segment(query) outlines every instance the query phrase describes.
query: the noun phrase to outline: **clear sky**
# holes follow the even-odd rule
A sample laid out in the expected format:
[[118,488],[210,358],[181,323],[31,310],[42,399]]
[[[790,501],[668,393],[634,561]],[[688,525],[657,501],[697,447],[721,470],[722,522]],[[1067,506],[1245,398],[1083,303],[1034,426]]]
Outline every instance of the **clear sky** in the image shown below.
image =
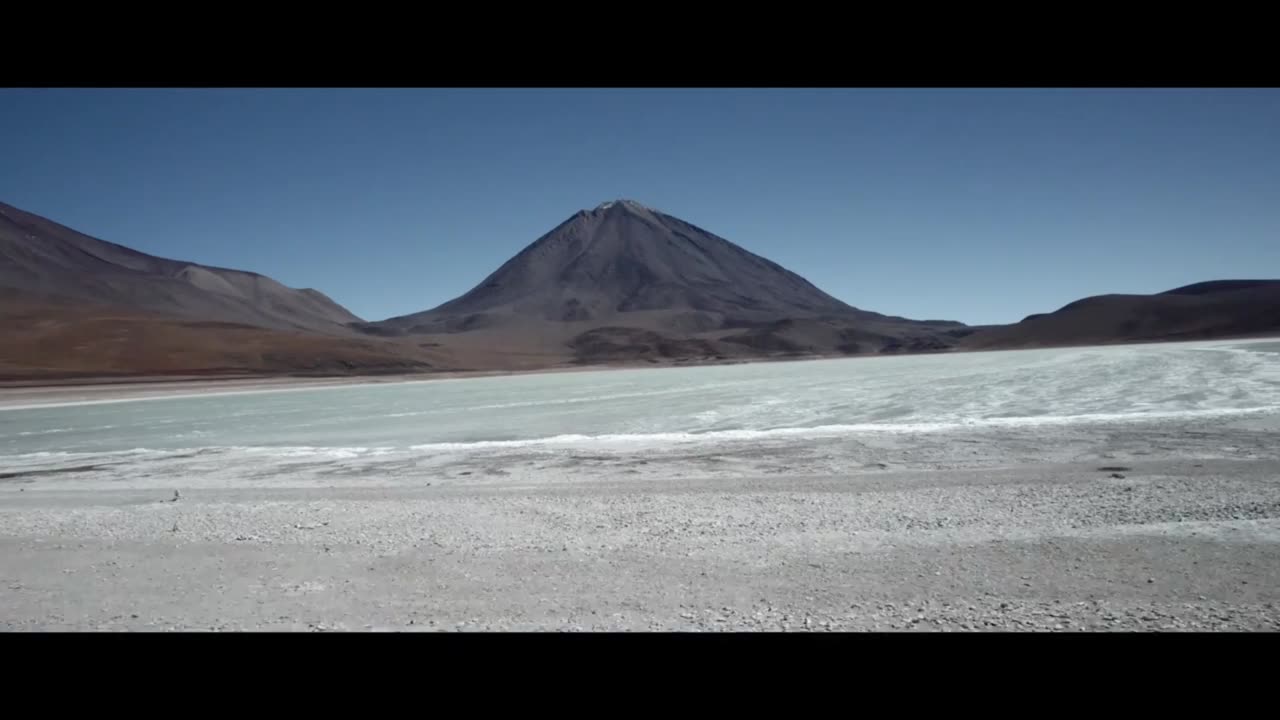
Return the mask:
[[261,272],[293,286],[318,288],[369,321],[427,309],[466,291],[513,254],[578,210],[623,197],[669,212],[780,263],[846,302],[877,312],[974,323],[1010,322],[1098,292],[1154,292],[1208,279],[1280,277],[1280,90],[1003,89],[555,90],[312,89],[56,90],[0,89],[0,200],[101,238],[167,257]]

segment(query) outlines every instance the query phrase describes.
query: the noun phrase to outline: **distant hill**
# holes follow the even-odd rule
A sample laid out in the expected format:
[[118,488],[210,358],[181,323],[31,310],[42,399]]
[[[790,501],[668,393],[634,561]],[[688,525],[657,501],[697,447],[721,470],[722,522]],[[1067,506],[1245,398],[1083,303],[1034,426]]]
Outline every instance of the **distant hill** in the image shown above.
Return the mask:
[[123,376],[277,374],[300,375],[351,375],[405,373],[448,368],[449,356],[411,345],[309,332],[291,332],[222,321],[186,319],[76,300],[36,298],[14,290],[0,290],[0,380],[47,379]]
[[316,290],[294,289],[256,273],[157,257],[87,235],[0,202],[0,380],[144,375],[319,374],[327,375],[418,372],[448,364],[448,354],[415,344],[380,342],[354,332],[349,325],[361,319]]
[[1051,313],[1031,315],[1016,324],[978,329],[963,340],[961,346],[968,349],[991,349],[1211,339],[1280,333],[1280,280],[1219,280],[1194,284],[1151,295],[1131,294],[1113,294],[1094,296],[1072,302]]
[[349,324],[361,320],[320,292],[310,289],[292,289],[264,275],[153,256],[87,235],[0,202],[0,288],[22,291],[32,297],[77,299],[97,304],[117,306],[159,315],[251,325],[269,328],[347,334]]

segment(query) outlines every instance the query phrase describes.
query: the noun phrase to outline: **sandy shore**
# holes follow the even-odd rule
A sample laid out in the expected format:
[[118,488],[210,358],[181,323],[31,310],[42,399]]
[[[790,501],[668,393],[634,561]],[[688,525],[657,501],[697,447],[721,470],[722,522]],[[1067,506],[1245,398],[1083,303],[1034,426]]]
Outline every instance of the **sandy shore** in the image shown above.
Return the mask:
[[217,474],[218,458],[189,458],[182,480],[138,466],[9,473],[0,482],[0,627],[9,630],[285,629],[290,630],[1280,630],[1280,453],[1274,416],[1229,419],[791,440],[709,448],[692,446],[643,451],[510,451],[418,458],[352,459],[264,468],[261,473]]
[[10,383],[0,387],[0,409],[18,409],[34,407],[212,395],[272,392],[358,385],[408,383],[507,375],[582,371],[589,368],[551,368],[529,371],[466,371],[389,375],[316,378],[272,376],[239,377],[216,379],[131,379],[112,381],[83,381],[71,383]]
[[[619,364],[609,365],[560,366],[521,370],[483,370],[445,371],[396,375],[376,375],[331,377],[243,376],[220,378],[138,378],[83,380],[71,382],[34,381],[11,381],[0,384],[0,410],[138,400],[286,391],[364,385],[431,382],[486,377],[686,367],[694,364],[673,363],[663,364]],[[759,362],[809,361],[833,358],[805,358],[782,360],[763,360]],[[742,362],[701,363],[706,366],[737,364]]]

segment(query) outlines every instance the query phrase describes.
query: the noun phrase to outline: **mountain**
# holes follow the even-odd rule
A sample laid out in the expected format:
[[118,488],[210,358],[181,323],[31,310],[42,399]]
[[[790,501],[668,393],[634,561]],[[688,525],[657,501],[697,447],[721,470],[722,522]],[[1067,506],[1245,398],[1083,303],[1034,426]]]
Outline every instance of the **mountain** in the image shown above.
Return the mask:
[[1093,296],[1072,302],[1051,313],[1032,315],[1015,324],[978,329],[962,340],[961,347],[968,349],[999,349],[1208,339],[1280,334],[1280,280],[1219,280],[1188,285],[1152,295],[1132,294],[1112,294]]
[[980,350],[1196,339],[1280,334],[1280,280],[1220,280],[1189,285],[1153,295],[1114,294],[1086,298],[1011,325],[974,327],[947,320],[916,320],[863,310],[833,297],[794,272],[691,223],[625,199],[578,212],[533,242],[464,294],[431,310],[367,323],[316,290],[290,288],[256,273],[158,257],[98,239],[0,202],[0,381],[23,381],[72,377],[264,374],[363,374],[463,370],[528,370],[574,365],[743,361],[776,358]]
[[356,326],[372,335],[470,335],[512,348],[533,344],[545,350],[554,346],[571,348],[578,362],[627,359],[726,358],[743,356],[937,350],[951,346],[964,326],[957,322],[908,320],[859,309],[829,295],[799,275],[698,226],[630,200],[616,200],[576,213],[533,242],[464,294],[430,310]]
[[450,366],[451,356],[445,351],[418,343],[390,342],[362,336],[348,326],[360,319],[316,290],[295,290],[260,274],[162,258],[95,238],[0,202],[0,381],[86,377],[257,374],[357,374],[413,372]]
[[157,257],[87,235],[0,202],[0,288],[21,291],[33,298],[72,298],[96,304],[120,306],[147,313],[184,318],[242,324],[281,330],[300,330],[347,335],[350,324],[361,319],[316,290],[291,288],[260,274]]
[[788,270],[686,222],[626,199],[577,213],[522,250],[466,294],[429,311],[387,320],[379,325],[410,331],[463,330],[501,322],[511,317],[532,318],[555,321],[601,321],[647,311],[688,313],[692,324],[705,327],[798,315],[850,312],[854,310]]

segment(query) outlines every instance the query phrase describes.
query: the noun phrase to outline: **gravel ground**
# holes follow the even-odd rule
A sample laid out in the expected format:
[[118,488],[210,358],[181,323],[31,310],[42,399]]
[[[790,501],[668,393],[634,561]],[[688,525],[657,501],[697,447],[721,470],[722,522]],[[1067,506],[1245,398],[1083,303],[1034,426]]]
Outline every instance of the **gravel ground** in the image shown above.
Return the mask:
[[266,630],[901,631],[1280,630],[1280,448],[1273,419],[956,433],[893,440],[831,438],[697,452],[687,448],[660,452],[456,457],[432,464],[348,465],[336,460],[289,487],[289,474],[220,475],[217,484],[187,467],[183,485],[140,470],[105,477],[67,467],[12,473],[0,482],[0,628],[8,630]]

